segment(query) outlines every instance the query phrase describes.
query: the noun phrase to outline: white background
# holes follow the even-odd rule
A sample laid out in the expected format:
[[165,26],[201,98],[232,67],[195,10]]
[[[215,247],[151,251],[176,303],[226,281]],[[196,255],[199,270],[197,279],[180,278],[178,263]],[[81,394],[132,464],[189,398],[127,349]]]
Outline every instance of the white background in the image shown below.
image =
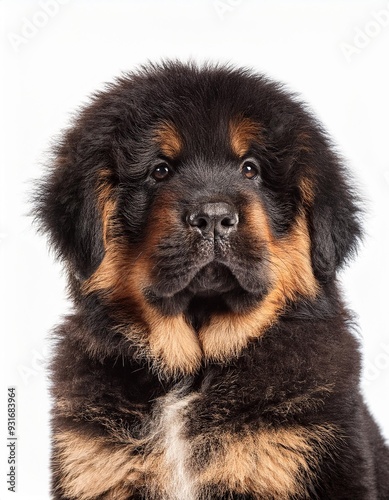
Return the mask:
[[[288,84],[290,89],[300,92],[327,127],[347,159],[368,202],[367,238],[358,258],[342,276],[347,301],[358,315],[365,369],[362,379],[364,394],[385,435],[389,438],[389,328],[388,324],[389,172],[388,148],[389,74],[389,1],[171,0],[116,1],[0,0],[2,27],[2,131],[0,252],[1,256],[1,304],[2,374],[0,394],[0,498],[49,499],[48,486],[49,437],[47,379],[44,369],[47,360],[48,332],[68,308],[59,267],[48,254],[44,240],[36,235],[27,216],[27,201],[32,179],[40,177],[50,141],[68,122],[71,115],[90,93],[115,76],[146,61],[172,57],[229,62],[254,68]],[[15,384],[18,392],[18,493],[13,495],[6,492],[6,387]]]

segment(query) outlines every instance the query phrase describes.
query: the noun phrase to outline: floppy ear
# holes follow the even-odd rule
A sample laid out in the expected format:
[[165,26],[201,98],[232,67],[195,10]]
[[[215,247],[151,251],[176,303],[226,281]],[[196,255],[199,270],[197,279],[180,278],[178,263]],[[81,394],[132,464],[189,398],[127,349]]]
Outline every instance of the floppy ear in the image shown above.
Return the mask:
[[[101,191],[101,172],[107,172],[108,168],[104,159],[104,149],[96,143],[96,137],[83,137],[79,129],[75,128],[69,131],[64,137],[61,144],[54,149],[53,164],[48,175],[40,184],[35,195],[35,204],[34,213],[40,224],[40,229],[48,234],[51,243],[59,258],[63,259],[77,276],[82,279],[88,278],[100,263],[104,255],[103,215],[99,195]],[[104,182],[108,181],[105,175]]]
[[[334,278],[336,271],[354,255],[362,235],[360,220],[362,213],[362,207],[361,200],[352,187],[353,183],[340,157],[336,154],[335,149],[321,125],[304,105],[297,100],[284,105],[273,113],[268,133],[272,143],[277,145],[277,150],[289,152],[288,142],[292,142],[297,130],[298,152],[296,156],[304,172],[300,186],[301,198],[307,211],[311,243],[311,257],[313,269],[317,279],[322,282],[327,282]],[[292,149],[292,157],[297,152]]]
[[349,175],[337,157],[330,153],[323,154],[321,159],[322,165],[317,165],[315,195],[309,213],[309,220],[311,239],[311,255],[313,268],[316,276],[321,282],[327,282],[334,278],[335,272],[347,262],[356,252],[358,244],[362,236],[362,230],[360,220],[362,212],[361,201],[351,186]]

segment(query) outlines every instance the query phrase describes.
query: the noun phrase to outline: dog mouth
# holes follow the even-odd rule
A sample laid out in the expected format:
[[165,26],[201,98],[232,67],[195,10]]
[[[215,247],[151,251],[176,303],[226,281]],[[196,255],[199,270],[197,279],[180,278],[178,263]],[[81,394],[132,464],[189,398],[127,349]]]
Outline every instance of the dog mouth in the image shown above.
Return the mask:
[[189,251],[182,248],[181,241],[176,242],[166,241],[161,243],[155,256],[153,271],[153,283],[150,290],[153,295],[160,298],[173,298],[183,293],[187,296],[204,296],[227,295],[235,292],[249,294],[260,295],[266,290],[269,284],[268,260],[265,247],[259,248],[253,248],[242,241],[234,245],[229,239],[223,240],[193,242]]
[[245,293],[245,294],[262,295],[267,288],[269,283],[268,275],[266,267],[262,261],[258,260],[250,265],[247,262],[242,265],[211,259],[201,265],[191,266],[189,262],[181,266],[177,264],[173,269],[170,267],[159,270],[158,277],[150,290],[156,297],[165,298],[173,298],[183,293],[187,296],[200,296],[205,297],[226,295],[237,292],[238,294]]
[[195,295],[202,296],[213,296],[223,294],[231,291],[240,287],[239,282],[228,267],[221,263],[213,262],[200,269],[187,286],[187,290]]

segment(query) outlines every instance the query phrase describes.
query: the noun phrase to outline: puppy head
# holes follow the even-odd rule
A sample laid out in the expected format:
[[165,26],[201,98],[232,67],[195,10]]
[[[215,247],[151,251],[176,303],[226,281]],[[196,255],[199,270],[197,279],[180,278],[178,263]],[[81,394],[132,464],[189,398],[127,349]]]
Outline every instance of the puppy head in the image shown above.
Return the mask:
[[220,67],[198,67],[174,63],[152,66],[122,78],[95,97],[81,113],[55,149],[55,161],[37,196],[36,212],[56,251],[79,281],[85,294],[102,294],[109,300],[144,301],[167,314],[175,314],[189,307],[191,301],[202,298],[236,312],[252,307],[277,289],[289,300],[302,296],[313,297],[320,285],[334,279],[336,272],[355,251],[360,234],[358,202],[349,184],[348,175],[321,126],[302,105],[279,85],[247,71]]

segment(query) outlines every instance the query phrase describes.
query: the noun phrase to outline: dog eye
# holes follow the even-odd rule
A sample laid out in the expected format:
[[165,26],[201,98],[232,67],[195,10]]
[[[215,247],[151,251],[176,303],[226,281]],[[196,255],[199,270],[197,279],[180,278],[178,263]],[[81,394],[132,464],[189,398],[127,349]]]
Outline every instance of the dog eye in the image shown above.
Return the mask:
[[244,177],[248,179],[252,179],[256,178],[259,174],[259,167],[256,161],[251,159],[247,160],[245,160],[241,166],[241,171]]
[[161,163],[160,163],[156,166],[155,167],[151,175],[155,180],[160,181],[165,180],[173,174],[171,173],[173,173],[171,168],[167,163],[163,162]]

